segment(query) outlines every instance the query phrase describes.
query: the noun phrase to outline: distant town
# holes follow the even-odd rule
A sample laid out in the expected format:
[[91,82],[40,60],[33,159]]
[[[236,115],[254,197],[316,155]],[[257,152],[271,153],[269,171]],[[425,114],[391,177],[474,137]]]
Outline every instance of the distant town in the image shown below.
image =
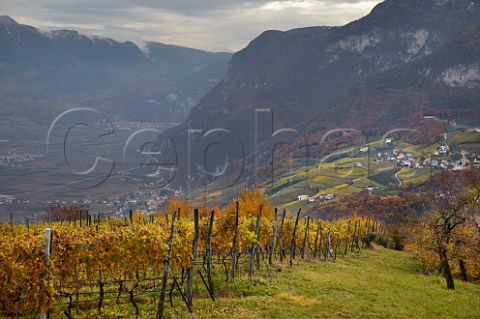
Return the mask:
[[[4,195],[0,195],[0,205],[7,205],[15,209],[15,211],[24,211],[23,218],[34,218],[44,214],[51,206],[60,206],[73,205],[88,211],[92,214],[100,213],[104,216],[119,216],[117,217],[128,216],[129,210],[141,210],[145,212],[156,212],[161,210],[167,202],[170,196],[177,198],[186,195],[180,190],[175,190],[166,188],[159,192],[150,191],[146,192],[142,191],[135,192],[131,192],[124,196],[112,199],[93,200],[91,196],[69,202],[60,200],[39,201],[31,200],[23,200],[17,199],[12,196]],[[19,220],[18,215],[15,219]]]

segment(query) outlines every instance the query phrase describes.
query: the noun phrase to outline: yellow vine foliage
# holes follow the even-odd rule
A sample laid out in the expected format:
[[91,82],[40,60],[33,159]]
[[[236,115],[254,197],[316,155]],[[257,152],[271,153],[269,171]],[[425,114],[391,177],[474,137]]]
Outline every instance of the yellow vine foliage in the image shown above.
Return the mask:
[[[186,200],[171,198],[164,212],[152,215],[147,215],[138,210],[133,213],[132,219],[103,219],[94,223],[71,223],[53,222],[51,226],[45,223],[29,226],[0,224],[0,308],[12,311],[38,307],[45,310],[52,306],[58,294],[71,294],[101,282],[107,283],[128,281],[131,285],[161,274],[168,259],[169,241],[172,222],[172,213],[180,208],[181,213],[176,219],[170,265],[172,274],[179,275],[192,266],[192,246],[194,231],[193,211]],[[243,257],[249,255],[253,244],[257,244],[258,252],[267,253],[271,248],[273,236],[274,214],[273,205],[257,190],[245,190],[224,209],[204,207],[200,209],[198,253],[206,253],[211,210],[216,211],[212,231],[212,254],[221,257],[228,268],[232,255],[234,234],[238,234],[237,252]],[[358,217],[333,221],[309,220],[307,233],[307,218],[303,217],[299,220],[295,238],[293,234],[296,214],[288,214],[283,223],[279,212],[276,248],[277,253],[281,242],[283,251],[290,251],[292,239],[298,249],[306,248],[302,253],[307,259],[326,245],[327,235],[330,231],[331,248],[335,249],[346,242],[351,241],[355,225],[360,225],[357,234],[367,234],[367,220]],[[48,261],[43,253],[45,244],[44,230],[47,226],[53,229],[52,255]],[[256,228],[260,206],[263,206],[258,239],[256,235]],[[239,202],[238,232],[235,227],[235,201]],[[469,265],[480,260],[464,257]],[[465,229],[465,237],[471,236],[471,230]],[[171,217],[165,218],[166,212]]]
[[[55,299],[55,290],[52,282],[46,279],[51,275],[51,264],[44,256],[44,246],[45,240],[41,229],[30,232],[20,229],[15,229],[6,225],[0,224],[0,241],[1,245],[0,254],[0,304],[1,308],[11,310],[22,311],[28,307],[39,307],[42,311],[46,311],[53,303]],[[18,304],[16,300],[23,300]]]

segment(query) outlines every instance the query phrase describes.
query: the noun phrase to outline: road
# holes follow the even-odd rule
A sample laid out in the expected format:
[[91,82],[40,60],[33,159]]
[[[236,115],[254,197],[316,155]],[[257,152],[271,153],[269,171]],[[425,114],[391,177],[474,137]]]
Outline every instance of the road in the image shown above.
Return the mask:
[[399,186],[402,186],[403,182],[401,180],[398,176],[398,173],[400,172],[396,172],[394,176],[397,180],[399,184]]

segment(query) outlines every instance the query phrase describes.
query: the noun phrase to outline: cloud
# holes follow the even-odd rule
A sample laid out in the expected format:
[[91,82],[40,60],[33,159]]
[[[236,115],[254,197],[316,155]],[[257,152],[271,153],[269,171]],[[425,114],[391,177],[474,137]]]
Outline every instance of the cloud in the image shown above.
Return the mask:
[[73,29],[85,33],[111,37],[118,40],[149,41],[157,41],[210,50],[239,50],[245,46],[254,38],[267,29],[287,30],[294,28],[316,25],[342,25],[366,15],[380,0],[374,0],[178,0],[174,1],[170,0],[70,0],[2,0],[1,11],[26,24],[30,24],[43,29]]

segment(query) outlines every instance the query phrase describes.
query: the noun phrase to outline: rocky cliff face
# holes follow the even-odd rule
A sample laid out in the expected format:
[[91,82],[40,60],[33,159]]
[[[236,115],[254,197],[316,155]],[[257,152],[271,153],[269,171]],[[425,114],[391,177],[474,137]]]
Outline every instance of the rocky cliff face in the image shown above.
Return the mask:
[[[332,121],[333,125],[346,125],[365,130],[376,128],[378,132],[387,130],[396,125],[410,125],[403,121],[415,112],[426,112],[434,110],[478,111],[480,104],[480,75],[479,71],[480,61],[480,23],[476,23],[459,33],[431,54],[415,61],[373,75],[365,80],[351,86],[331,104],[330,115],[333,119],[334,113],[343,115]],[[320,109],[316,116],[321,116],[325,114]],[[314,121],[310,121],[311,125],[315,126]]]
[[[449,86],[454,87],[459,87],[476,88],[480,86],[480,64],[476,63],[472,64],[466,65],[459,64],[452,67],[447,68],[442,72],[440,76],[435,77],[434,80],[441,82]],[[426,76],[430,78],[431,69],[426,69]]]

